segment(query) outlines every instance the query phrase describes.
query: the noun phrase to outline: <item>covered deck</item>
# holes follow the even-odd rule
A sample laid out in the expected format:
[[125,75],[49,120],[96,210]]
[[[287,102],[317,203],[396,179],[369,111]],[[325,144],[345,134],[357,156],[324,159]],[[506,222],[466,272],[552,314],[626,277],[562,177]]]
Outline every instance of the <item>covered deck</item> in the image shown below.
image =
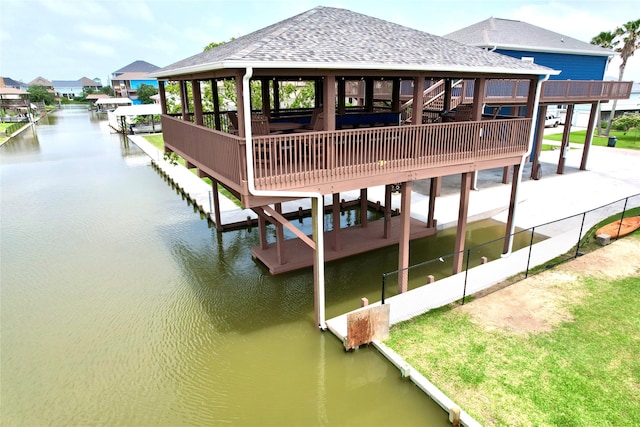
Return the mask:
[[[341,9],[319,7],[151,73],[159,82],[165,150],[183,156],[189,168],[197,168],[200,176],[211,176],[217,198],[217,184],[221,184],[259,215],[260,245],[251,252],[274,272],[313,264],[317,325],[324,330],[324,261],[393,244],[399,245],[398,270],[408,268],[410,239],[435,233],[435,205],[441,177],[461,174],[459,210],[455,252],[463,253],[470,191],[476,171],[501,167],[514,170],[503,251],[509,251],[522,164],[531,147],[536,112],[541,101],[542,81],[558,71],[460,44],[405,27]],[[400,193],[399,215],[393,219],[386,211],[384,220],[349,229],[324,228],[324,196],[332,195],[335,227],[341,192],[359,190],[365,202],[367,188],[384,184],[386,209],[392,187]],[[283,216],[280,203],[301,198],[312,199],[313,234],[309,237]],[[411,217],[411,192],[413,180],[431,179],[427,222],[422,224]],[[284,83],[311,95],[304,106],[291,104],[290,93]],[[500,115],[500,107],[487,114],[486,106],[520,105],[512,115]],[[276,243],[267,245],[265,228],[268,221],[276,226]],[[401,274],[398,278],[398,292],[406,292],[407,278]],[[462,269],[462,256],[454,258],[454,274]],[[169,100],[178,99],[177,113],[168,107]],[[294,234],[295,239],[284,239],[284,227]],[[604,96],[593,92],[589,96]]]

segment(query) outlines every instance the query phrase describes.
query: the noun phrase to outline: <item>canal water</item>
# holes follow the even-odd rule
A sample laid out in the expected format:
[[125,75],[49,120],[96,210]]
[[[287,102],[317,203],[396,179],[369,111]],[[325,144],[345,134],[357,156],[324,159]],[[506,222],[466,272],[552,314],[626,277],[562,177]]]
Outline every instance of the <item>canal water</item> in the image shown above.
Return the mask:
[[[140,150],[109,129],[83,107],[69,107],[50,115],[46,120],[0,147],[1,257],[0,425],[7,426],[48,425],[247,425],[272,426],[362,425],[447,426],[447,415],[371,347],[345,354],[340,342],[330,334],[318,332],[313,325],[313,281],[310,269],[273,277],[250,256],[250,247],[259,244],[257,229],[218,233],[163,181]],[[378,300],[381,274],[396,268],[397,251],[385,250],[330,264],[327,268],[327,316],[357,308],[362,295]]]

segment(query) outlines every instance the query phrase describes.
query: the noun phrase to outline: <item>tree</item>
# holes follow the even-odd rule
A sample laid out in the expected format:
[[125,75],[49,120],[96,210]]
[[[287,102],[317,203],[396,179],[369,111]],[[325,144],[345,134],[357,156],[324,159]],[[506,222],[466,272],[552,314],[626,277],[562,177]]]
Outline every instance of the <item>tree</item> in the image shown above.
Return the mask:
[[30,94],[30,100],[33,102],[43,102],[47,105],[50,105],[54,103],[54,94],[50,92],[47,88],[43,86],[33,85],[27,90]]
[[[620,54],[622,62],[619,68],[619,74],[618,81],[622,81],[624,73],[628,60],[640,46],[640,19],[634,21],[630,21],[618,28],[613,32],[602,32],[591,40],[591,44],[598,45],[607,48],[613,48],[616,53]],[[605,132],[605,136],[608,136],[611,128],[611,124],[614,117],[617,104],[617,100],[614,100],[610,116],[607,122],[607,126]],[[621,47],[618,46],[622,43]]]
[[103,86],[101,90],[100,91],[101,93],[106,94],[112,97],[115,93],[112,87],[107,85],[108,86]]
[[155,95],[159,92],[154,86],[145,84],[141,84],[137,90],[137,99],[143,104],[151,104],[155,102],[151,98],[151,96]]

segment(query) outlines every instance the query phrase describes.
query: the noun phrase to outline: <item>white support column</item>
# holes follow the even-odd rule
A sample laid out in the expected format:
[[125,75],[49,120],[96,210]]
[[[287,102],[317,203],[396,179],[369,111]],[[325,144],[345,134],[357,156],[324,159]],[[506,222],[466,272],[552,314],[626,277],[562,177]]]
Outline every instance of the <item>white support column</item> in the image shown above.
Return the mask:
[[312,198],[312,211],[313,239],[316,244],[313,269],[314,273],[314,291],[315,321],[317,326],[322,330],[326,329],[325,308],[324,268],[324,247],[323,212],[324,208],[322,203],[320,203],[318,198]]

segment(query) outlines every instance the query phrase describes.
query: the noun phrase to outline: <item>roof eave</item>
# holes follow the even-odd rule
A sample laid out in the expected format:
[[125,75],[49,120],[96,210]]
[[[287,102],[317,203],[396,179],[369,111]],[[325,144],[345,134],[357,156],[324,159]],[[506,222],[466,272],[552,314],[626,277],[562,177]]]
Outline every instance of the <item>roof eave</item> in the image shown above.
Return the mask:
[[474,44],[472,45],[481,48],[525,51],[549,53],[570,54],[575,55],[602,56],[611,57],[615,55],[615,52],[600,52],[588,50],[565,49],[542,47],[536,47],[521,45],[514,45],[488,44],[483,43],[481,44]]
[[337,62],[311,62],[277,61],[264,62],[258,61],[226,61],[179,68],[160,72],[150,73],[149,76],[161,79],[187,74],[194,74],[225,69],[244,69],[248,68],[261,69],[314,69],[337,70],[373,70],[396,71],[439,72],[466,73],[491,74],[536,75],[558,75],[562,71],[550,69],[545,70],[539,69],[513,69],[505,67],[479,67],[457,66],[426,66],[410,64],[366,63],[368,64]]

